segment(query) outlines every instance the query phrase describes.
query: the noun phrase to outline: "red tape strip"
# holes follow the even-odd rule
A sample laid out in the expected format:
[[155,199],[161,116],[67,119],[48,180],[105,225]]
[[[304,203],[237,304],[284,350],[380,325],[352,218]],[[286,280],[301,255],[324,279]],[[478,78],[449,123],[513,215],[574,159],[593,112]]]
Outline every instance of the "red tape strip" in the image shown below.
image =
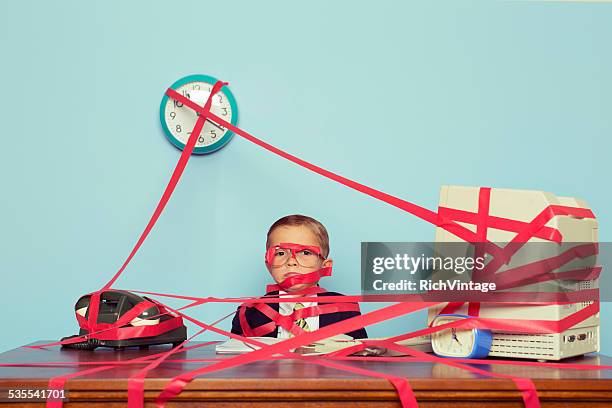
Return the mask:
[[[165,207],[185,168],[206,119],[211,120],[271,152],[332,180],[401,209],[449,232],[468,242],[484,242],[478,253],[490,253],[493,258],[481,274],[493,274],[514,255],[523,244],[533,237],[543,238],[556,242],[563,241],[559,231],[544,225],[552,218],[559,215],[568,215],[585,218],[595,218],[590,210],[561,206],[551,206],[545,209],[529,223],[493,217],[488,214],[489,210],[490,189],[481,189],[478,213],[474,214],[460,210],[440,208],[438,214],[432,211],[343,177],[300,159],[260,140],[210,112],[212,98],[226,84],[217,82],[204,106],[200,106],[171,89],[166,90],[167,95],[199,113],[199,118],[173,172],[170,180],[152,216],[136,244],[121,267],[102,290],[109,289],[124,271],[152,229]],[[278,355],[291,356],[288,350],[341,333],[349,331],[428,307],[437,303],[426,302],[422,303],[400,303],[330,325],[313,332],[306,332],[272,346],[262,345],[261,349],[229,359],[177,376],[164,390],[157,399],[158,405],[162,406],[196,376]],[[574,325],[599,311],[599,303],[594,303],[558,322],[503,319],[485,319],[477,317],[417,331],[384,341],[389,347],[406,351],[426,361],[434,361],[463,368],[479,374],[501,376],[470,367],[455,361],[444,360],[395,344],[401,338],[407,338],[444,329],[456,323],[456,327],[469,327],[492,328],[534,333],[559,332]],[[397,389],[403,406],[416,406],[416,399],[405,379],[374,372],[343,366],[333,362],[316,359],[315,363],[388,379]],[[97,323],[99,292],[93,292],[88,320],[79,319],[80,324],[94,330],[109,331],[108,336],[121,336],[120,329],[115,325],[105,326]],[[538,273],[513,271],[508,279],[501,273],[498,280],[505,285],[523,284],[528,277],[546,280],[558,278],[546,265]],[[540,406],[532,380],[506,376],[514,381],[523,394],[526,406],[530,408]],[[502,249],[487,240],[487,228],[495,228],[518,233],[511,243]],[[147,370],[143,370],[132,379],[130,406],[142,406],[142,381],[146,375]],[[63,387],[67,378],[108,369],[115,365],[98,367],[51,380],[50,387]],[[300,316],[314,315],[350,306],[332,306],[322,305],[307,311],[301,310]],[[178,315],[176,319],[185,318],[209,330],[250,341],[202,323],[168,307],[172,311]],[[277,302],[289,300],[279,299],[247,299],[247,303],[269,312],[266,301]],[[182,297],[193,302],[184,308],[224,299]],[[172,354],[172,350],[148,365],[152,369]],[[364,297],[348,296],[337,302],[362,301]],[[572,276],[594,276],[594,270],[575,272]],[[465,222],[477,225],[475,233],[457,223]],[[277,317],[276,322],[288,327],[288,319]],[[133,364],[148,361],[149,357],[132,360]],[[448,304],[447,308],[458,308],[461,302]],[[90,334],[100,339],[104,334],[93,332]],[[471,313],[478,315],[477,306],[472,306]],[[239,319],[244,320],[244,312],[239,312]],[[249,330],[248,325],[243,325],[246,335]],[[135,335],[136,330],[126,335]],[[308,296],[305,291],[301,296]]]

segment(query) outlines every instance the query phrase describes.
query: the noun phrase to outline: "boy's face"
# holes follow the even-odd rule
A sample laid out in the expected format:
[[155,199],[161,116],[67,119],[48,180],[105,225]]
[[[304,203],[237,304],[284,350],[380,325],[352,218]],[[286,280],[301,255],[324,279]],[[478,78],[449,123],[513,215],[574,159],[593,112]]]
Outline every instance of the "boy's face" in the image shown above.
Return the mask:
[[[303,245],[320,247],[320,243],[314,232],[306,226],[281,226],[274,229],[269,236],[270,248],[282,243],[291,243]],[[314,266],[310,267],[304,267],[299,264],[295,257],[290,257],[285,264],[277,267],[266,265],[269,271],[276,283],[280,283],[292,274],[304,274],[315,271],[324,267],[331,267],[333,262],[331,259],[325,259],[320,258]],[[288,289],[287,292],[299,291],[315,285],[317,283],[308,283],[306,284],[297,284]]]

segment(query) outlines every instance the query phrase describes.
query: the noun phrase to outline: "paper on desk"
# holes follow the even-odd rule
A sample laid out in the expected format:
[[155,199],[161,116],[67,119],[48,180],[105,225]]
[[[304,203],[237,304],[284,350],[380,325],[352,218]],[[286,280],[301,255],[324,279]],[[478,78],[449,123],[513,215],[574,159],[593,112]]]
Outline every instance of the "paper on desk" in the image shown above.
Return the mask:
[[[216,346],[215,350],[217,354],[238,354],[247,353],[251,351],[259,349],[261,347],[238,340],[230,338],[226,341]],[[347,342],[348,345],[339,343],[334,350],[346,347],[355,344],[353,338],[349,336],[341,334],[322,340],[320,340],[312,344],[299,349],[298,352],[303,353],[302,349],[308,349],[309,352],[312,347],[324,347],[329,343],[340,342]],[[263,337],[249,337],[249,338],[268,345],[275,344],[286,339],[281,338]],[[324,354],[321,352],[316,352],[313,348],[312,352],[316,354]]]
[[[255,345],[249,344],[239,340],[230,338],[223,343],[216,345],[215,350],[217,354],[240,354],[249,352],[255,350],[259,349],[260,347]],[[262,343],[265,343],[266,345],[275,344],[285,339],[274,338],[270,337],[249,337],[252,339]]]
[[[305,355],[317,355],[330,353],[363,343],[358,339],[352,339],[348,336],[341,337],[337,336],[332,338],[326,339],[301,348],[301,353]],[[422,336],[397,342],[397,344],[408,347],[424,352],[432,352],[430,336]],[[404,356],[408,354],[378,346],[368,346],[365,350],[352,354],[360,356]],[[372,338],[367,340],[385,340],[388,338]]]
[[[319,355],[333,352],[357,345],[363,343],[359,340],[356,340],[349,336],[340,334],[327,339],[320,340],[311,344],[299,348],[295,351],[304,355]],[[260,348],[260,347],[237,340],[233,339],[228,339],[227,341],[216,346],[216,354],[240,354],[249,352]],[[423,336],[398,342],[398,344],[414,348],[417,350],[425,352],[431,352],[432,350],[429,336]],[[370,346],[365,350],[354,355],[379,356],[401,356],[407,354],[380,347],[374,346]],[[269,337],[250,337],[253,339],[268,345],[277,343],[286,339],[281,339]],[[382,340],[385,338],[369,339],[370,340]]]

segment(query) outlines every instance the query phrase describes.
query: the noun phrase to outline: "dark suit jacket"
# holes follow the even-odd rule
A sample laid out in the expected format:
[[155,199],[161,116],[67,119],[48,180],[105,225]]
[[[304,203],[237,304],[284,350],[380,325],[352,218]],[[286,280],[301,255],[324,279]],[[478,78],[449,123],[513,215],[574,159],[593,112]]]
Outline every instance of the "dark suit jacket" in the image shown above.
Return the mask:
[[[352,317],[360,315],[358,311],[344,311],[319,315],[319,328],[327,326]],[[258,310],[252,307],[248,307],[245,313],[246,320],[253,329],[270,322],[272,320]],[[232,321],[232,328],[231,332],[236,334],[243,335],[243,331],[240,323],[238,309]],[[367,331],[363,328],[361,328],[345,334],[357,339],[362,338],[367,338]],[[316,295],[321,297],[330,296],[343,296],[342,294],[334,292],[323,292]],[[266,337],[277,337],[278,330],[278,326],[272,331],[264,336]],[[279,303],[269,303],[268,305],[278,312],[279,310]],[[266,294],[267,295],[274,295],[279,293],[277,290]],[[326,303],[318,302],[319,306]]]

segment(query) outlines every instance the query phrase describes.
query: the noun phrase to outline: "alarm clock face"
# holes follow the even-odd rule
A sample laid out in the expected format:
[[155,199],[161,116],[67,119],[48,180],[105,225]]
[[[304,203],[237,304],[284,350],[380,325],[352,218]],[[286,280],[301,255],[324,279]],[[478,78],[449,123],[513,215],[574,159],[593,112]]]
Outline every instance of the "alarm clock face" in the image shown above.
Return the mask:
[[[475,340],[475,334],[473,329],[451,328],[432,333],[432,346],[433,350],[437,355],[449,357],[469,357],[473,352]],[[456,321],[460,317],[450,316],[438,316],[432,326],[436,326]]]
[[[164,94],[160,109],[160,119],[166,136],[171,143],[182,150],[186,144],[196,123],[198,115],[194,110],[171,98]],[[192,75],[181,79],[170,87],[202,107],[206,102],[217,79],[204,75]],[[232,137],[233,132],[209,119],[207,119],[196,142],[193,153],[200,154],[210,153],[219,149],[227,144]],[[213,98],[210,111],[214,114],[233,125],[237,124],[237,109],[235,100],[228,87],[224,86]]]
[[[431,334],[432,342],[432,350],[438,355],[443,357],[460,358],[483,358],[487,357],[491,349],[493,338],[493,334],[491,330],[478,328],[467,329],[456,327],[458,328],[449,328]],[[432,323],[433,327],[471,317],[459,314],[442,314],[435,317]]]

